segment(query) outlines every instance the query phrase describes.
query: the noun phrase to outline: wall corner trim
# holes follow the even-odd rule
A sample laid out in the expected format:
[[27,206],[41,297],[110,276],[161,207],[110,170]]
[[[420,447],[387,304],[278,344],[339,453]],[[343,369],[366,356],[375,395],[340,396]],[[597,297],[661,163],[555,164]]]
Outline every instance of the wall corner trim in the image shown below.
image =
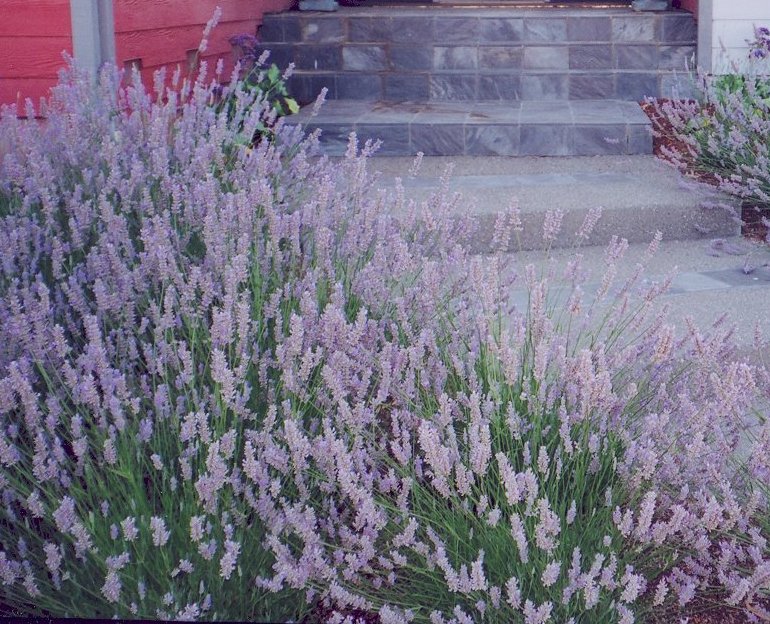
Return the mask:
[[93,76],[97,75],[103,64],[115,62],[115,31],[112,0],[70,0],[73,49],[74,56],[80,67],[90,72]]
[[713,4],[714,0],[699,0],[698,7],[698,24],[697,64],[700,71],[704,73],[711,73],[713,69],[713,19],[714,9]]

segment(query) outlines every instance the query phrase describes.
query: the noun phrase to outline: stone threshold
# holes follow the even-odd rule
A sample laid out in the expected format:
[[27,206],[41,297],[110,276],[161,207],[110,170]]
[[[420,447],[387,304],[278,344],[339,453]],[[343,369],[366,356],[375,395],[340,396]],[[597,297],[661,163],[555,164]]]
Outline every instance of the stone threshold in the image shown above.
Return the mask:
[[340,7],[335,11],[287,11],[279,13],[266,13],[267,19],[329,19],[397,17],[416,17],[434,14],[441,17],[478,17],[484,19],[503,17],[541,17],[550,13],[558,13],[558,17],[567,17],[590,18],[598,15],[610,17],[633,17],[641,20],[657,18],[667,20],[693,16],[690,12],[680,9],[673,9],[665,11],[634,11],[630,5],[610,3],[594,5],[587,5],[572,3],[544,4],[509,4],[502,2],[486,3],[469,0],[470,1],[447,4],[377,4],[369,6],[349,7]]

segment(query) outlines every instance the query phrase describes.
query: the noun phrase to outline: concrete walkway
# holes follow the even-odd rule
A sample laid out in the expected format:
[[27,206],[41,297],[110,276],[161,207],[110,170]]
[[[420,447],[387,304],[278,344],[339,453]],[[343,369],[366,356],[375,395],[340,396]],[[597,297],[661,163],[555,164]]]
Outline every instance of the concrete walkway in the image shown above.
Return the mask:
[[[541,268],[552,262],[562,266],[573,253],[580,252],[591,275],[585,289],[587,297],[597,288],[604,270],[604,248],[614,234],[625,238],[632,243],[617,273],[620,281],[634,270],[657,229],[663,233],[663,240],[645,275],[647,280],[660,280],[674,268],[678,271],[671,288],[659,301],[670,308],[672,321],[684,329],[683,317],[690,315],[704,328],[726,312],[736,327],[736,339],[742,352],[754,358],[753,345],[755,325],[770,339],[770,269],[760,268],[746,274],[744,267],[770,261],[769,247],[750,243],[739,237],[739,227],[726,211],[713,206],[730,199],[715,195],[710,188],[684,181],[676,171],[650,156],[614,156],[578,158],[425,157],[417,177],[408,178],[411,158],[373,157],[370,170],[381,172],[378,187],[393,188],[395,177],[402,177],[407,195],[421,201],[438,188],[440,176],[452,162],[455,170],[449,189],[462,195],[456,210],[476,217],[480,227],[470,242],[473,251],[487,254],[497,213],[509,207],[514,198],[519,204],[525,229],[521,237],[521,246],[508,255],[509,265],[522,267],[530,262]],[[543,215],[551,208],[565,211],[563,234],[548,253],[540,250]],[[603,207],[603,216],[590,239],[577,250],[573,248],[575,234],[589,208]],[[512,302],[526,302],[526,292],[511,292]]]
[[[735,237],[716,245],[708,241],[664,241],[650,262],[644,278],[645,283],[660,282],[674,269],[676,274],[670,289],[658,300],[658,304],[669,307],[671,320],[680,331],[685,329],[684,319],[687,315],[694,319],[698,327],[705,329],[727,312],[727,324],[735,324],[735,339],[741,353],[754,358],[753,349],[755,326],[763,333],[770,349],[770,270],[761,267],[747,274],[744,270],[745,263],[757,264],[770,259],[770,248]],[[591,273],[584,290],[588,300],[599,287],[604,268],[604,248],[596,246],[578,250],[554,249],[547,255],[541,251],[514,252],[508,255],[510,267],[522,267],[530,263],[545,270],[549,263],[564,266],[569,258],[576,253],[583,255],[583,265]],[[631,274],[647,249],[646,244],[631,244],[618,268],[618,284]],[[511,293],[512,302],[522,305],[527,301],[524,289]],[[766,352],[765,360],[770,366],[770,352]],[[726,247],[730,253],[718,250]]]

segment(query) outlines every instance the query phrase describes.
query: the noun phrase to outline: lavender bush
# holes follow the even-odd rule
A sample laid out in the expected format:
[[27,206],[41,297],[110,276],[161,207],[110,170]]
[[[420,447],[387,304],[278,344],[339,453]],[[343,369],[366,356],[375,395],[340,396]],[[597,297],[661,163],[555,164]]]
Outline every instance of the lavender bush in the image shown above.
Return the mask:
[[[216,109],[218,86],[205,82],[205,65],[197,82],[167,89],[162,74],[151,96],[137,80],[124,89],[108,70],[95,90],[87,77],[71,71],[54,93],[45,124],[21,120],[7,110],[0,127],[8,145],[0,175],[0,490],[0,583],[2,603],[24,614],[258,620],[350,621],[376,615],[383,624],[398,622],[631,622],[653,609],[679,609],[699,595],[715,595],[739,607],[754,607],[770,580],[766,524],[767,492],[750,484],[767,477],[769,428],[737,456],[747,420],[769,385],[766,371],[736,358],[725,326],[677,331],[654,304],[667,285],[642,283],[643,265],[624,283],[614,283],[626,241],[611,241],[600,291],[589,298],[579,255],[563,268],[508,267],[505,249],[520,225],[516,211],[501,216],[492,257],[469,257],[458,243],[454,224],[439,218],[457,200],[444,189],[422,206],[379,190],[367,170],[368,144],[336,163],[317,156],[317,138],[275,121],[273,142],[245,142],[273,111],[261,94],[232,84],[232,111]],[[510,308],[509,291],[520,284],[531,293],[526,309]],[[554,305],[549,282],[566,279],[566,306]],[[550,213],[542,235],[554,239],[562,215]],[[577,237],[585,237],[599,215],[593,212]]]
[[702,78],[705,102],[686,102],[673,100],[655,104],[660,113],[669,123],[673,131],[673,136],[679,139],[679,147],[667,151],[666,157],[681,168],[715,175],[721,188],[748,201],[763,204],[770,202],[770,163],[768,155],[768,130],[770,126],[770,92],[767,81],[738,76],[728,84],[724,78]]
[[755,35],[753,40],[749,41],[750,55],[752,58],[761,59],[767,59],[770,54],[770,29],[764,27],[754,27]]
[[755,39],[751,41],[747,68],[734,67],[734,73],[717,76],[699,76],[699,86],[703,96],[701,101],[668,100],[662,101],[651,100],[659,118],[665,121],[657,130],[675,140],[675,145],[666,147],[664,156],[682,170],[714,176],[721,189],[743,199],[746,203],[763,208],[770,205],[770,82],[768,78],[768,28],[755,28]]

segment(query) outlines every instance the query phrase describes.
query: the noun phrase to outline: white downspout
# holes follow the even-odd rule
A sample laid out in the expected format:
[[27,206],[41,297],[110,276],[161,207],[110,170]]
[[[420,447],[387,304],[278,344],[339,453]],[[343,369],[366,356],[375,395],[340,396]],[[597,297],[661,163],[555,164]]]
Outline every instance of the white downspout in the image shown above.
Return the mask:
[[97,75],[103,64],[108,63],[114,63],[116,59],[115,46],[115,31],[113,11],[113,0],[70,0],[73,48],[74,56],[80,67],[90,72],[93,76]]

